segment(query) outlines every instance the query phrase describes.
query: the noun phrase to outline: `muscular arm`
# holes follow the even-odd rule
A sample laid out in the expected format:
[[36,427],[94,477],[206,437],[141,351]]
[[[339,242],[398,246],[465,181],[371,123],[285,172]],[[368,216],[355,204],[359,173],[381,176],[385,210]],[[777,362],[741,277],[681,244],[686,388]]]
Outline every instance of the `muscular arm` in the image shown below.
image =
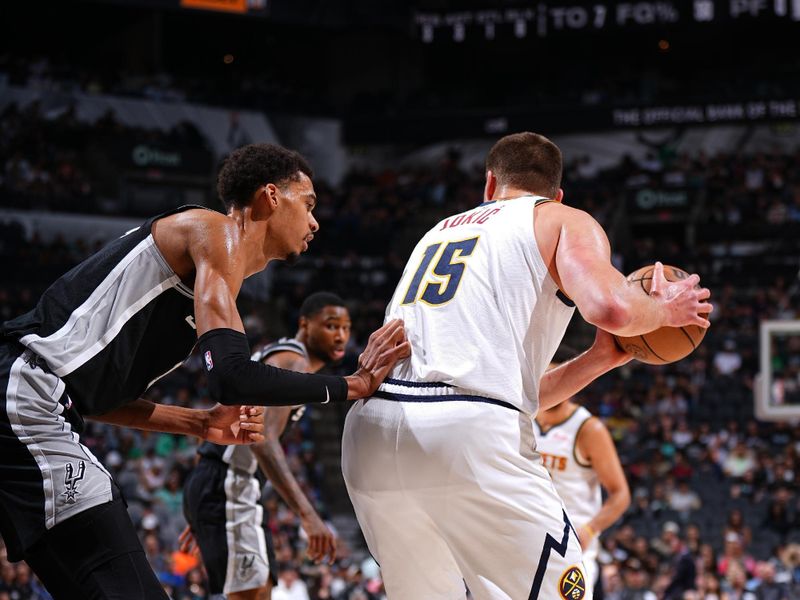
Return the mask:
[[654,277],[650,295],[643,294],[640,288],[629,282],[612,264],[610,247],[606,234],[596,220],[585,212],[561,205],[542,206],[536,217],[543,222],[537,228],[537,236],[557,238],[554,259],[558,282],[564,291],[575,303],[582,316],[590,323],[614,334],[627,336],[645,333],[667,325],[673,326],[695,324],[707,327],[709,322],[697,314],[710,312],[710,305],[701,306],[701,300],[708,298],[708,290],[693,290],[699,279],[694,276],[682,282],[668,285],[660,278]]
[[199,346],[204,358],[211,397],[222,404],[290,405],[360,398],[371,394],[398,360],[410,354],[401,321],[391,321],[370,336],[370,342],[359,360],[359,370],[354,374],[345,378],[322,375],[302,374],[251,361],[242,321],[236,307],[236,299],[244,278],[249,275],[244,260],[244,249],[238,225],[232,220],[218,215],[201,220],[188,236],[187,246],[195,271],[195,315]]
[[[319,560],[330,554],[330,560],[335,560],[335,540],[332,534],[326,527],[297,482],[287,461],[280,439],[288,421],[293,407],[267,407],[265,418],[265,440],[259,444],[255,444],[251,447],[259,465],[275,489],[291,510],[298,515],[309,538],[309,557],[313,560]],[[309,372],[309,364],[307,360],[296,353],[285,351],[269,356],[266,362],[281,368],[302,372]]]
[[582,455],[589,460],[598,477],[600,484],[606,491],[608,495],[599,512],[587,523],[593,531],[598,533],[606,529],[620,518],[630,504],[630,493],[627,481],[612,438],[607,428],[598,418],[593,417],[584,424],[580,431],[576,444]]
[[602,375],[632,360],[632,356],[618,348],[611,335],[598,328],[595,340],[591,348],[575,357],[545,372],[540,381],[539,394],[539,410],[546,410],[574,396],[593,381]]
[[218,406],[208,410],[158,404],[143,399],[139,399],[103,415],[88,417],[93,420],[115,425],[149,431],[178,434],[191,435],[219,444],[250,443],[262,441],[264,437],[261,432],[264,428],[262,409],[250,407],[226,407]]

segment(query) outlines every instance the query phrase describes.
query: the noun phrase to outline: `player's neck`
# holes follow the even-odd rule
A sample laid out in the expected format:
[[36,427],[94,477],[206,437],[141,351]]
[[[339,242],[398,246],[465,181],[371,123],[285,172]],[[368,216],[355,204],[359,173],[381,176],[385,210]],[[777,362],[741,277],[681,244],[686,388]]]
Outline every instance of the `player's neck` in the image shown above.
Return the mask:
[[269,245],[264,243],[266,233],[267,221],[255,217],[252,207],[246,206],[242,208],[231,208],[227,214],[237,225],[239,232],[239,246],[244,256],[246,278],[264,270],[269,262],[277,257],[277,253],[271,251]]
[[528,190],[508,185],[501,186],[498,186],[491,198],[485,198],[485,201],[489,202],[511,200],[526,196],[539,196],[539,195]]

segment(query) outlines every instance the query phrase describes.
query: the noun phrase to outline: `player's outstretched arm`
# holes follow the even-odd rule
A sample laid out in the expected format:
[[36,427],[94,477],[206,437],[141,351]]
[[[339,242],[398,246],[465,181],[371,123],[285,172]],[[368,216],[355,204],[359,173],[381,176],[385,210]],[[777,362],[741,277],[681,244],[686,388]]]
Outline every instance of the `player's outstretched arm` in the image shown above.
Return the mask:
[[579,432],[576,444],[582,455],[588,459],[597,475],[600,485],[607,491],[607,496],[599,512],[586,523],[577,524],[582,547],[586,548],[594,537],[617,521],[627,509],[631,500],[629,487],[612,438],[606,426],[597,418],[593,417],[586,422]]
[[707,314],[714,308],[707,301],[710,296],[709,290],[698,286],[699,276],[695,275],[678,282],[668,282],[663,275],[663,267],[657,262],[650,295],[644,295],[613,266],[610,259],[610,246],[605,233],[596,220],[583,211],[559,205],[548,210],[561,211],[559,215],[550,214],[559,229],[555,260],[557,273],[563,290],[575,303],[582,316],[593,325],[615,334],[627,336],[643,334],[665,326],[697,325],[708,328]]
[[546,410],[574,396],[597,378],[610,371],[629,362],[633,357],[619,348],[610,333],[597,329],[595,340],[592,346],[586,351],[552,369],[547,370],[540,380],[539,397],[539,410]]
[[[266,407],[265,430],[265,439],[262,443],[253,445],[252,450],[261,468],[275,489],[288,506],[300,518],[302,526],[308,537],[309,543],[307,554],[310,559],[318,562],[327,558],[333,563],[336,556],[336,538],[315,510],[298,483],[292,472],[280,441],[280,437],[285,429],[293,407]],[[309,364],[306,359],[293,352],[285,351],[270,355],[265,362],[274,366],[300,372],[309,372]]]
[[195,267],[195,320],[197,325],[198,345],[203,356],[211,397],[221,404],[292,405],[361,398],[372,393],[398,360],[408,356],[410,351],[401,320],[391,321],[371,335],[369,343],[359,362],[359,368],[353,376],[345,377],[297,373],[251,361],[249,346],[235,302],[244,278],[249,275],[236,237],[240,235],[235,225],[222,224],[213,228],[199,229],[188,243],[188,251]]
[[257,406],[227,406],[217,405],[207,410],[157,404],[147,400],[139,399],[103,415],[88,417],[96,421],[143,430],[196,436],[208,441],[223,445],[256,443],[264,440],[264,408]]

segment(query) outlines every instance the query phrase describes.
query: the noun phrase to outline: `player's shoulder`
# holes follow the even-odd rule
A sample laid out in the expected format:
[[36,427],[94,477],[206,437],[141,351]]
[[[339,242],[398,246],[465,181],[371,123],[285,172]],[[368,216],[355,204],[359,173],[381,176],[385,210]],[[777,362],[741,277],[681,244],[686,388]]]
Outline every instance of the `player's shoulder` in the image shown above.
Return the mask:
[[592,414],[586,410],[586,414],[582,415],[583,419],[578,432],[578,437],[582,439],[590,439],[611,434],[604,422],[597,416]]
[[241,235],[240,228],[234,219],[216,211],[200,208],[193,208],[174,215],[175,220],[170,223],[176,231],[184,235],[191,253],[196,256],[217,257],[221,259],[227,256],[233,257],[237,254],[238,242]]
[[569,206],[561,202],[551,202],[542,203],[537,205],[537,218],[542,219],[550,219],[556,221],[576,224],[596,222],[593,216],[584,210]]
[[290,352],[304,357],[308,354],[305,345],[297,339],[283,337],[265,346],[261,351],[263,357],[264,357],[281,352]]
[[192,208],[177,214],[176,217],[180,218],[181,225],[188,228],[205,229],[211,228],[215,230],[224,231],[236,227],[236,222],[230,217],[217,211],[197,207],[199,208]]
[[304,344],[294,338],[282,338],[265,346],[255,353],[250,359],[270,364],[281,368],[299,371],[307,371],[309,366],[308,353]]

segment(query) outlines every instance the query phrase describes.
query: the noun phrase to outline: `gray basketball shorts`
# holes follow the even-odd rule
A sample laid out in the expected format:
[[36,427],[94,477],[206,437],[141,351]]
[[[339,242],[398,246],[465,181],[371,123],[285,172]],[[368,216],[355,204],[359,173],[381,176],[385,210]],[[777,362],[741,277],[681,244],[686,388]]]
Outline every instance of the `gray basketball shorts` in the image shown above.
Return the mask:
[[66,392],[64,382],[46,369],[32,352],[14,342],[0,342],[0,483],[0,532],[7,545],[10,560],[21,560],[24,552],[39,540],[46,531],[74,515],[98,505],[109,502],[115,497],[115,486],[109,474],[92,453],[80,441],[79,435],[65,417],[71,402]]

